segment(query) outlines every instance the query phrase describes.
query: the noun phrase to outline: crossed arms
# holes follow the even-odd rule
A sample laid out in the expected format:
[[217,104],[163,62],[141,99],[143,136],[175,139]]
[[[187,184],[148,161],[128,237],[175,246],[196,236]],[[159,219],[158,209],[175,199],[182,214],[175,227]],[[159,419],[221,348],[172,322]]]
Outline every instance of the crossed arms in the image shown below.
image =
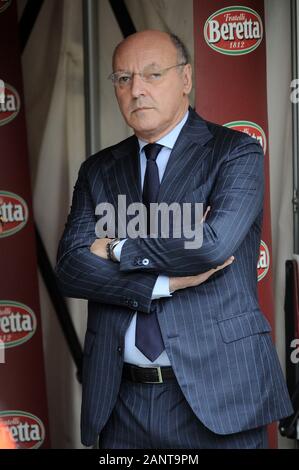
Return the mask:
[[[91,247],[96,240],[95,229],[96,220],[86,172],[86,163],[81,165],[73,196],[71,211],[58,249],[56,272],[62,291],[66,296],[86,299],[103,303],[124,306],[149,313],[151,305],[153,288],[160,273],[176,278],[191,277],[189,286],[196,285],[194,277],[202,274],[203,280],[227,263],[229,258],[242,243],[255,219],[263,207],[264,183],[264,163],[262,147],[252,139],[244,135],[222,163],[214,186],[209,199],[211,210],[208,220],[203,224],[203,245],[197,249],[184,249],[184,238],[146,238],[128,239],[123,245],[119,264],[103,258],[92,252]],[[150,259],[148,265],[139,265],[133,262],[137,257]]]

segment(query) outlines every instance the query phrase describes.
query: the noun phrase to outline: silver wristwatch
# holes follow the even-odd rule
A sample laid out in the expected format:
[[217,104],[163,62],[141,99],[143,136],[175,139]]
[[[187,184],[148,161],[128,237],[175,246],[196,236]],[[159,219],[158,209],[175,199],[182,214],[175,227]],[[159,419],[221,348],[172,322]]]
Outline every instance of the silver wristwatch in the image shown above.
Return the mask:
[[118,262],[118,260],[115,256],[113,249],[119,244],[121,240],[118,238],[114,238],[108,243],[106,247],[107,249],[107,253],[108,259],[109,259],[115,262]]

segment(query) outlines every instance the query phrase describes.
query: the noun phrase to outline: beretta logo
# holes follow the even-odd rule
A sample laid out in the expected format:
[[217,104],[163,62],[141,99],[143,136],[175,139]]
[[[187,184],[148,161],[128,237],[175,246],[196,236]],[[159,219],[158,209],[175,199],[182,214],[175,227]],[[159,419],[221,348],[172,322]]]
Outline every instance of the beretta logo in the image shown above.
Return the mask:
[[19,196],[13,193],[8,192],[4,191],[0,191],[0,238],[10,236],[14,234],[20,230],[26,225],[28,218],[28,208],[26,202]]
[[0,13],[1,13],[6,10],[11,3],[11,0],[0,0]]
[[6,125],[14,119],[15,119],[18,114],[20,110],[20,98],[18,93],[16,89],[10,85],[5,82],[4,97],[4,103],[0,103],[0,126]]
[[263,240],[261,240],[260,249],[260,254],[257,268],[258,272],[258,281],[259,281],[265,277],[269,269],[270,263],[270,259],[269,250],[266,244]]
[[221,9],[212,14],[207,20],[204,26],[204,36],[207,43],[211,48],[220,53],[231,55],[240,55],[250,53],[258,47],[263,38],[263,25],[260,16],[253,9],[243,6],[233,6]]
[[27,306],[21,303],[9,301],[0,301],[0,339],[4,344],[6,348],[16,347],[30,340],[36,331],[37,323],[36,317],[33,311]]
[[249,121],[235,121],[224,124],[224,126],[231,128],[235,130],[243,132],[249,135],[257,140],[262,147],[265,155],[267,146],[266,140],[266,136],[263,130],[260,126],[253,122]]
[[42,422],[39,418],[32,414],[27,412],[13,410],[15,411],[4,411],[0,412],[0,419],[1,423],[9,429],[11,435],[15,442],[18,449],[37,449],[42,445],[45,438],[45,430],[44,426]]

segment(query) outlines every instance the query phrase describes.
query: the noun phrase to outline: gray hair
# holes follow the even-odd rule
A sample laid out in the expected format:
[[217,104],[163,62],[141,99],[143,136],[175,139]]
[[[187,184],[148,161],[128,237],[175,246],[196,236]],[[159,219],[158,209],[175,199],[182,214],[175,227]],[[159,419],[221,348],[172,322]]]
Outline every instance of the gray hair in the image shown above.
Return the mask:
[[176,35],[172,33],[168,33],[171,40],[177,51],[178,57],[179,62],[182,63],[186,63],[184,64],[190,63],[190,56],[186,46],[185,45],[181,39]]

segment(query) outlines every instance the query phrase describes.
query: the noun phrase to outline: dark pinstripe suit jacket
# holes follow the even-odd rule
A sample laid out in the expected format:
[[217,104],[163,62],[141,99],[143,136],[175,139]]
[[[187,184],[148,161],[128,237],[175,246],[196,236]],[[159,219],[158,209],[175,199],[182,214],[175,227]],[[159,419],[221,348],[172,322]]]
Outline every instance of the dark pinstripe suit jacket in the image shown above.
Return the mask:
[[[62,291],[66,296],[88,299],[88,323],[84,346],[83,389],[81,417],[82,442],[86,445],[92,444],[108,419],[116,400],[122,374],[124,335],[136,309],[146,313],[156,310],[167,352],[182,390],[194,412],[209,429],[220,434],[234,433],[275,421],[293,412],[277,355],[270,336],[270,325],[260,310],[257,295],[257,270],[263,209],[264,177],[263,151],[259,144],[249,136],[206,121],[190,109],[189,117],[179,136],[171,155],[160,188],[158,202],[201,202],[211,205],[211,212],[204,226],[202,248],[195,250],[185,250],[183,239],[149,238],[128,239],[123,247],[120,264],[101,259],[90,252],[90,246],[95,239],[95,208],[98,203],[107,201],[117,206],[117,195],[126,194],[128,203],[141,201],[139,158],[137,152],[137,138],[133,136],[114,146],[101,151],[82,164],[75,187],[71,210],[59,248],[56,271]],[[194,275],[221,264],[233,253],[236,259],[233,264],[218,272],[201,285],[175,292],[172,297],[151,301],[152,290],[159,272],[171,276]],[[146,265],[137,262],[145,258],[150,262]]]

